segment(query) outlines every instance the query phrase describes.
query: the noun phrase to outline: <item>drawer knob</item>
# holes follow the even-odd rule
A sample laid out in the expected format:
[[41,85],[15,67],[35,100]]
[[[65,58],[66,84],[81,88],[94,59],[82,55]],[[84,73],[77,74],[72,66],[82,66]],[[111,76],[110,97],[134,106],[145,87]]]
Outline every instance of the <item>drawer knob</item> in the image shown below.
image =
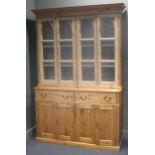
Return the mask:
[[68,96],[62,95],[63,99],[67,100],[69,97],[70,96],[66,95]]
[[112,98],[107,96],[106,97],[105,95],[104,100],[107,102],[111,101]]
[[87,96],[80,96],[80,98],[83,102],[84,101],[87,99]]
[[46,97],[48,95],[45,93],[41,93],[42,98],[43,97]]

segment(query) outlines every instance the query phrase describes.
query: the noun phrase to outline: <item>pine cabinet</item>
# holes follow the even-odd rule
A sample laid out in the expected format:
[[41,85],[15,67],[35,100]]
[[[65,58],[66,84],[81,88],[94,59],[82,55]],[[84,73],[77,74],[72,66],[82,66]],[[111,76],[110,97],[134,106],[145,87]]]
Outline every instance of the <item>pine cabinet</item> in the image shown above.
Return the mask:
[[119,150],[121,142],[121,96],[122,92],[121,63],[121,15],[125,4],[119,3],[117,4],[113,4],[86,6],[74,7],[33,10],[36,16],[37,41],[38,57],[38,84],[35,88],[36,114],[37,130],[37,140],[39,141],[64,144],[74,145],[86,147]]

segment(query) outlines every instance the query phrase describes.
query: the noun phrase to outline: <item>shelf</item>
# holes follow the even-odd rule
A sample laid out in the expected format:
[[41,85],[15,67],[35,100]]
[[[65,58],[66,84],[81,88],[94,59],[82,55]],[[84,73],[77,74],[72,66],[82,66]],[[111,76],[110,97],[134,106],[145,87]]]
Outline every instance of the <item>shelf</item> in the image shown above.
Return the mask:
[[43,44],[45,42],[54,42],[54,40],[42,40]]
[[59,42],[72,42],[74,40],[72,39],[59,39]]
[[48,42],[50,41],[46,42],[42,42],[42,45],[44,49],[45,47],[47,48],[50,47],[48,48],[54,47],[54,42],[50,42],[52,41]]
[[115,68],[115,63],[109,62],[104,63],[106,62],[102,62],[101,64],[101,68]]
[[80,41],[94,41],[94,38],[81,38]]
[[60,62],[65,63],[73,63],[73,60],[62,60],[61,58]]
[[43,63],[54,63],[56,61],[51,59],[49,60],[45,60],[44,58]]
[[89,59],[82,59],[81,62],[87,62],[85,63],[90,62],[95,62],[95,60],[93,59],[87,60]]
[[82,67],[93,68],[94,68],[94,62],[82,62]]
[[115,38],[101,38],[99,39],[104,41],[105,40],[106,41],[115,40]]
[[115,60],[108,59],[104,60],[103,59],[99,61],[101,62],[106,63],[115,63]]

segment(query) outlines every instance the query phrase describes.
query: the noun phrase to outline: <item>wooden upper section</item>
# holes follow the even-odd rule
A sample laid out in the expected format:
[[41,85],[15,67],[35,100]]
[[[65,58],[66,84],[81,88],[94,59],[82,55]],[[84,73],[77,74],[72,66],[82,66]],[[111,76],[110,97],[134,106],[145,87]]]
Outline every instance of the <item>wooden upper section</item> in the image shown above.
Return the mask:
[[66,16],[82,15],[88,15],[92,14],[92,15],[112,13],[122,13],[122,12],[125,7],[126,6],[122,3],[117,3],[113,4],[109,4],[95,5],[82,6],[72,7],[53,8],[45,9],[40,9],[32,10],[35,14],[37,18],[42,17],[49,17],[47,18],[51,17]]

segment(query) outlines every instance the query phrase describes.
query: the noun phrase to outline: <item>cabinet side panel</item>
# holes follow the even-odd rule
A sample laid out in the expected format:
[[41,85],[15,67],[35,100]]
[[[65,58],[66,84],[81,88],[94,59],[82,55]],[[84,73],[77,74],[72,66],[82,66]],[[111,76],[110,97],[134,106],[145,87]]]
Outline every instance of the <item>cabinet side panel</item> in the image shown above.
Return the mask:
[[121,135],[121,106],[120,105],[116,105],[114,108],[114,146],[119,146],[121,141],[122,136]]

